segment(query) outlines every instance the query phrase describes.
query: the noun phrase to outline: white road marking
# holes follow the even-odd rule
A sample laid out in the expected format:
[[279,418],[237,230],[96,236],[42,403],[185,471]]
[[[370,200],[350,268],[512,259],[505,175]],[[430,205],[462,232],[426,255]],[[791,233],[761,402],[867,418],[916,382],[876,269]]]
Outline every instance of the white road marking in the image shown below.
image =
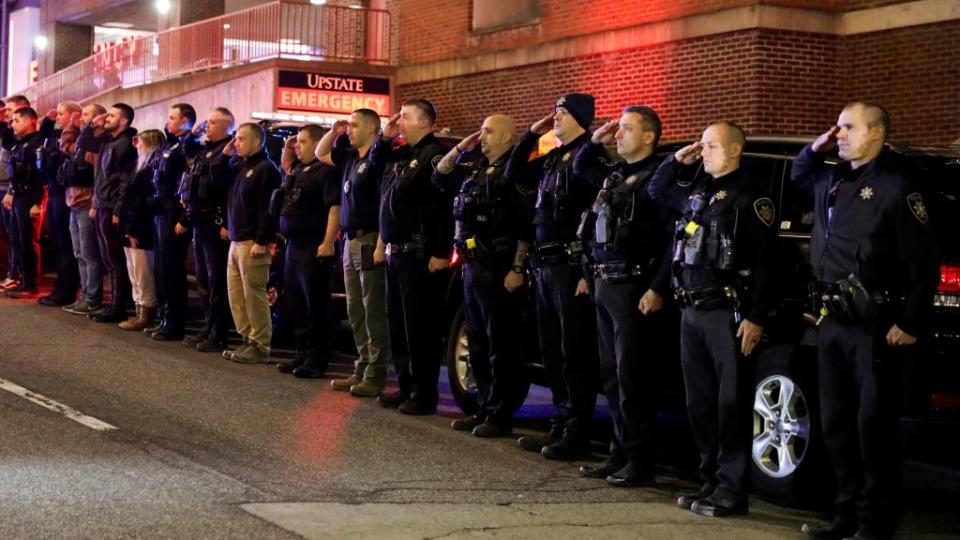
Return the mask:
[[0,378],[0,388],[50,410],[58,413],[89,428],[99,431],[106,431],[119,429],[117,427],[93,417],[85,415],[72,408],[6,380]]

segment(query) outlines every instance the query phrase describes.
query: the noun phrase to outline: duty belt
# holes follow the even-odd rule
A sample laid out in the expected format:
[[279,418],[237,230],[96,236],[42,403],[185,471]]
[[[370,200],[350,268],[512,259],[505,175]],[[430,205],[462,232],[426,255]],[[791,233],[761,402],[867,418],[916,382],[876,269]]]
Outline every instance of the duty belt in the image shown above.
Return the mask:
[[624,262],[618,262],[616,263],[600,263],[593,265],[593,272],[595,277],[604,281],[620,282],[639,277],[644,273],[641,266]]
[[686,307],[691,307],[697,310],[703,310],[723,308],[732,306],[733,302],[730,287],[724,287],[716,286],[697,289],[675,289],[675,296],[681,308]]
[[385,244],[385,253],[389,256],[399,254],[414,252],[422,253],[424,245],[422,241],[418,240],[416,240],[409,242],[400,244],[392,243]]
[[368,231],[364,229],[356,229],[352,231],[344,231],[344,238],[347,240],[355,240],[369,233],[375,232],[377,231]]
[[582,243],[580,241],[564,242],[555,241],[538,244],[536,247],[535,253],[538,266],[545,264],[559,264],[564,263],[578,265],[583,251]]
[[811,295],[819,311],[818,327],[828,315],[843,323],[854,323],[867,321],[873,319],[889,308],[893,299],[888,291],[868,292],[856,276],[852,275],[835,283],[827,282],[815,282],[810,285]]

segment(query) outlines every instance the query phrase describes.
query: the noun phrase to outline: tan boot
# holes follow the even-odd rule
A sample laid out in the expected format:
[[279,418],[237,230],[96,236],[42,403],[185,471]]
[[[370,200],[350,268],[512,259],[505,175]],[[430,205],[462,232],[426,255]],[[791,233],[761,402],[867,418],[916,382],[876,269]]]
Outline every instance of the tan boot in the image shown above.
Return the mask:
[[155,324],[155,320],[157,312],[157,306],[147,306],[145,305],[141,307],[141,313],[140,317],[142,320],[142,328],[147,328]]
[[137,330],[143,327],[138,325],[142,322],[142,317],[141,317],[143,306],[137,303],[136,308],[136,315],[134,318],[130,318],[123,321],[118,324],[120,329],[130,331]]

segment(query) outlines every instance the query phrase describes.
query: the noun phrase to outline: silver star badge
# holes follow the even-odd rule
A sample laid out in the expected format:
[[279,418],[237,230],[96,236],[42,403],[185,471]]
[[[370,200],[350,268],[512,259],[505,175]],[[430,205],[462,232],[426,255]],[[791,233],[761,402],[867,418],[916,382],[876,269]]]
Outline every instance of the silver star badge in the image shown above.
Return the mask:
[[416,158],[409,163],[409,167],[412,168],[416,168],[418,165],[418,161]]
[[867,200],[871,199],[874,194],[873,188],[869,187],[864,187],[860,190],[859,195],[863,200]]
[[569,151],[562,156],[562,161],[565,162],[569,161],[571,157],[571,153]]
[[309,171],[312,166],[307,166],[302,170],[305,172]]
[[491,166],[487,168],[486,173],[488,175],[490,175],[494,173],[495,171],[495,167]]
[[629,175],[625,180],[625,184],[627,185],[631,185],[636,182],[637,178],[637,175]]
[[246,176],[248,178],[252,177],[254,173],[255,172],[251,169],[247,171]]
[[364,162],[359,165],[357,169],[357,174],[363,174],[367,167],[367,163]]
[[715,195],[716,200],[724,200],[727,196],[727,192],[724,190],[719,190]]
[[213,156],[213,152],[211,151],[206,153],[206,158],[209,159]]

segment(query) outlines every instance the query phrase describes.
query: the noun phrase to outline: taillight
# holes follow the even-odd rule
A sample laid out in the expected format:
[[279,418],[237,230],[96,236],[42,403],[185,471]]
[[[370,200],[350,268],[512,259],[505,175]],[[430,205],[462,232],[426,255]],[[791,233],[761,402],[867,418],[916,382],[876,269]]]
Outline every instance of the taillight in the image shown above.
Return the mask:
[[940,282],[938,288],[938,292],[952,294],[960,294],[960,265],[942,265],[940,269]]

